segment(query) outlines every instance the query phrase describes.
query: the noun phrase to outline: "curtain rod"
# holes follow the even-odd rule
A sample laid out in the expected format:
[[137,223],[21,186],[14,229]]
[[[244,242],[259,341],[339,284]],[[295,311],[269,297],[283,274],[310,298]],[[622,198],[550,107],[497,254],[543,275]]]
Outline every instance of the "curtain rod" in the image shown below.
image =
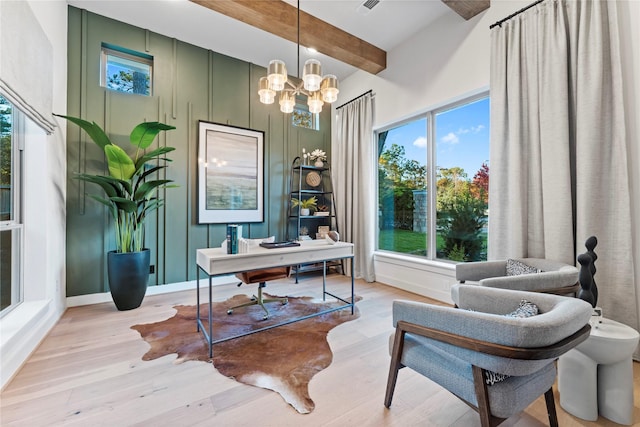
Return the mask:
[[545,0],[538,0],[533,3],[523,8],[508,16],[507,17],[500,20],[491,25],[489,28],[490,29],[494,28],[496,26],[501,26],[501,24],[508,20],[533,7],[540,3],[541,3]]
[[371,89],[366,92],[352,99],[337,107],[335,108],[338,109],[339,109],[356,100],[367,95],[372,93],[372,91]]

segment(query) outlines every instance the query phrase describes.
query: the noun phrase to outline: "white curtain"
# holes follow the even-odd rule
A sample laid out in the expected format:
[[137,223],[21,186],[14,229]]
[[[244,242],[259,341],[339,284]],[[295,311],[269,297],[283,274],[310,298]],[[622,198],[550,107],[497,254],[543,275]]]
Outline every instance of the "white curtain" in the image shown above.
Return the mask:
[[547,0],[492,30],[491,87],[491,119],[489,259],[520,256],[543,257],[575,264],[576,256],[585,251],[584,242],[591,234],[598,237],[596,282],[599,290],[598,305],[602,307],[605,316],[639,329],[633,268],[630,200],[617,11],[615,1],[568,0]]
[[[366,94],[338,109],[337,128],[337,136],[332,144],[333,167],[332,172],[338,227],[341,239],[354,244],[354,277],[362,278],[368,282],[375,281],[373,262],[373,256],[375,241],[375,216],[376,208],[374,183],[376,182],[376,154],[372,126],[372,94]],[[350,266],[347,262],[346,274],[350,273]]]

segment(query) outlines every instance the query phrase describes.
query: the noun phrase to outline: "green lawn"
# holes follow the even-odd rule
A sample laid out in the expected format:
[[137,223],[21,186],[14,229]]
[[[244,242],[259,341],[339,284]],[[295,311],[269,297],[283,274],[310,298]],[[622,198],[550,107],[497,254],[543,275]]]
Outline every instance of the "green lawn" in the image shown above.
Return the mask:
[[[415,255],[426,256],[427,236],[427,232],[414,232],[409,230],[393,229],[379,230],[379,249]],[[438,235],[436,244],[439,251],[443,247],[444,243],[442,237]],[[483,233],[483,236],[486,248],[486,233]]]
[[379,230],[379,249],[424,256],[426,256],[427,238],[426,232],[415,232],[407,230],[393,229],[388,230]]

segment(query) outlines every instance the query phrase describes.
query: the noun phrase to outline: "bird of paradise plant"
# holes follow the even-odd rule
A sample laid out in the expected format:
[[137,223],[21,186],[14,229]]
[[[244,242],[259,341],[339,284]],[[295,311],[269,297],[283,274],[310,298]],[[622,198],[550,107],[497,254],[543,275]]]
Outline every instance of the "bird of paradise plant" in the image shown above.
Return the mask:
[[104,151],[108,165],[109,175],[79,173],[74,178],[99,185],[105,193],[106,198],[95,195],[88,196],[108,207],[114,222],[115,230],[116,252],[124,253],[141,251],[144,247],[144,229],[145,221],[150,213],[163,206],[164,200],[157,196],[157,189],[176,187],[176,185],[167,185],[174,181],[166,179],[148,179],[153,174],[167,167],[166,165],[147,165],[151,160],[171,162],[165,155],[176,149],[172,147],[160,147],[147,152],[153,141],[160,132],[175,129],[173,126],[158,122],[143,122],[134,127],[130,135],[130,143],[136,147],[135,154],[132,158],[120,147],[112,143],[102,128],[94,122],[90,122],[79,118],[55,114],[81,127],[96,145]]

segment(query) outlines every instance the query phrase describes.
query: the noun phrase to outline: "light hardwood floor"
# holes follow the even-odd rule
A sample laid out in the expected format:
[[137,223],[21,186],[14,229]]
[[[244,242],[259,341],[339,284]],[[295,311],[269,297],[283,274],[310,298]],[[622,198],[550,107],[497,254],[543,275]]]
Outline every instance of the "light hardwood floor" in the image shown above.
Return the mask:
[[[241,384],[219,374],[211,364],[196,362],[174,364],[175,354],[147,362],[140,360],[149,347],[130,326],[163,320],[174,314],[174,304],[195,304],[195,290],[147,297],[139,309],[119,313],[111,303],[70,308],[0,396],[0,425],[5,426],[129,426],[385,426],[479,426],[478,416],[458,399],[427,379],[407,369],[401,370],[392,406],[386,410],[383,401],[389,363],[387,344],[392,329],[390,307],[393,299],[430,300],[380,284],[356,281],[356,293],[363,299],[357,304],[361,317],[332,329],[328,339],[334,354],[333,364],[312,379],[309,389],[317,408],[310,414],[300,415],[274,392]],[[319,295],[320,278],[305,276],[297,286],[287,279],[269,284],[266,292],[285,295]],[[548,425],[544,401],[541,397],[523,413],[506,421],[503,426],[534,427]],[[613,426],[618,425],[601,418],[596,422],[586,422],[567,414],[559,405],[556,390],[556,402],[560,426]],[[223,300],[237,293],[251,294],[255,289],[231,285],[214,288],[215,300]],[[348,282],[345,277],[332,275],[332,290],[348,295]],[[640,370],[635,362],[635,421],[640,422],[639,398]]]

